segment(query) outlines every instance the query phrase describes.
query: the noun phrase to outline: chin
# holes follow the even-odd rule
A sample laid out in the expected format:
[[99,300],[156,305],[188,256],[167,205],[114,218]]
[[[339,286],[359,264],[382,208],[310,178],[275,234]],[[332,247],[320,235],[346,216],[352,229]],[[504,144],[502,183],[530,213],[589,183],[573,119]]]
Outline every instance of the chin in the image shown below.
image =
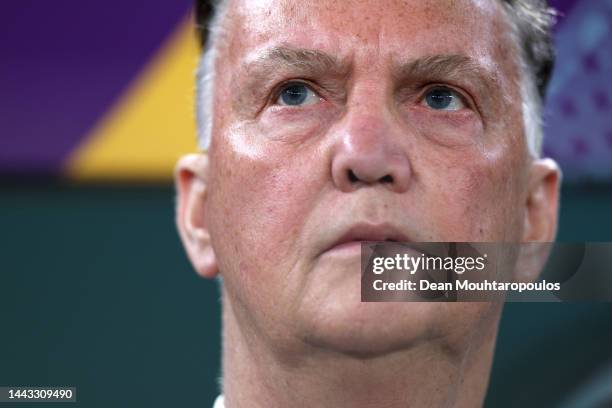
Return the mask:
[[361,358],[371,358],[411,348],[431,338],[433,333],[439,333],[438,327],[443,314],[439,303],[396,302],[390,303],[361,303],[359,296],[337,294],[334,298],[326,300],[321,299],[316,305],[310,305],[307,315],[301,316],[300,337],[308,344],[314,347]]
[[349,262],[339,260],[329,261],[320,264],[310,271],[309,285],[304,288],[294,320],[297,330],[297,337],[303,342],[315,348],[363,358],[371,358],[409,349],[440,337],[457,338],[467,334],[473,327],[472,323],[479,320],[483,309],[490,308],[484,304],[466,304],[431,302],[361,302],[361,282],[359,260],[353,259]]

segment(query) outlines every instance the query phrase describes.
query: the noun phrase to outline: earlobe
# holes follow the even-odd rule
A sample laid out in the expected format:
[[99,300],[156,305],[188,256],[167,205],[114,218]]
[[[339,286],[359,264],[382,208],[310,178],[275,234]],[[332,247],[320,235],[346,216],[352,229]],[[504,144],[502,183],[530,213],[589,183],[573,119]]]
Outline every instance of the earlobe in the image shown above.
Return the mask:
[[188,154],[180,159],[175,168],[175,181],[177,192],[176,221],[178,231],[190,261],[200,276],[207,278],[214,278],[218,272],[216,257],[211,244],[211,240],[206,217],[205,205],[207,197],[208,158],[207,154]]

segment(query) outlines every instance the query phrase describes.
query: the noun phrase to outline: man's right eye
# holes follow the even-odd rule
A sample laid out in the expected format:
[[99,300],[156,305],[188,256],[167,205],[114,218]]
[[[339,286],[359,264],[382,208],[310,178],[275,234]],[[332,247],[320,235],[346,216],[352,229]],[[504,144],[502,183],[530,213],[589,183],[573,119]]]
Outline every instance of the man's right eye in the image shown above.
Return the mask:
[[282,106],[302,106],[311,105],[319,102],[321,98],[307,85],[303,83],[290,83],[281,88],[279,95],[275,103]]

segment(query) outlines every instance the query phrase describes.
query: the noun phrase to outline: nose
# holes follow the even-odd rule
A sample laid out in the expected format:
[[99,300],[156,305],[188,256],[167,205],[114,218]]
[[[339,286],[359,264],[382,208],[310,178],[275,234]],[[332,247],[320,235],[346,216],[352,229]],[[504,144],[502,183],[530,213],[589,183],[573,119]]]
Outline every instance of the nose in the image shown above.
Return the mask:
[[334,184],[343,192],[349,192],[367,186],[383,186],[394,192],[401,193],[409,188],[411,176],[411,166],[410,161],[401,142],[401,136],[398,129],[382,117],[369,114],[356,114],[345,118],[344,126],[340,127],[334,150],[332,160],[332,176]]

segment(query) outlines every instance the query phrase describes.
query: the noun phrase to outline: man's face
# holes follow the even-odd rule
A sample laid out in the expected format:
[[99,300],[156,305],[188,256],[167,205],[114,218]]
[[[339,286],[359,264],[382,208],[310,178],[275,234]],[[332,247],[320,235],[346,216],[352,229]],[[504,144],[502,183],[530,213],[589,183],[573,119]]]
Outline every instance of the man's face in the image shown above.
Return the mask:
[[305,343],[351,353],[384,353],[424,338],[445,337],[460,339],[494,314],[495,306],[483,304],[360,303],[360,241],[521,241],[529,161],[523,132],[517,62],[501,5],[496,1],[458,0],[351,1],[234,0],[226,21],[228,36],[221,46],[217,67],[215,117],[205,212],[226,294],[241,325],[263,333],[283,348]]

